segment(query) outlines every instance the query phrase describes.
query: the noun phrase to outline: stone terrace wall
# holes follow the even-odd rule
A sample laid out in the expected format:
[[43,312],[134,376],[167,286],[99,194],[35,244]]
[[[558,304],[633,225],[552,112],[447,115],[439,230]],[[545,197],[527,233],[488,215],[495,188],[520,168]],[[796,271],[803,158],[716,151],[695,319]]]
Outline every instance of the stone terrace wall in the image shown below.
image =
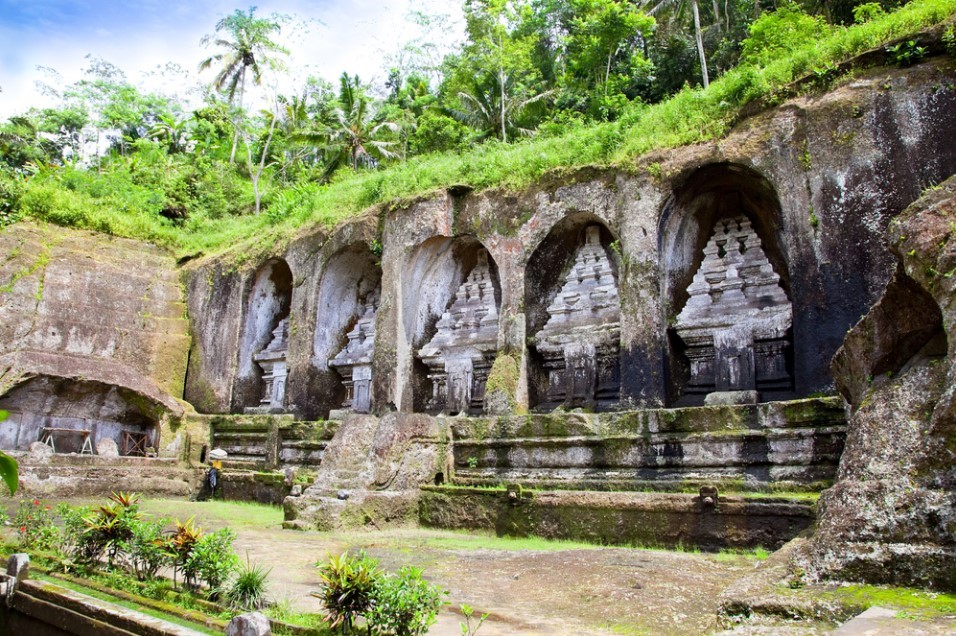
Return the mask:
[[[237,346],[250,286],[256,270],[271,258],[285,258],[293,273],[286,410],[308,420],[326,414],[342,396],[329,388],[337,377],[315,362],[334,346],[316,342],[321,286],[338,284],[325,274],[332,257],[350,246],[381,247],[381,293],[372,370],[372,410],[410,412],[420,408],[427,370],[415,354],[433,336],[436,322],[474,263],[475,253],[486,248],[495,279],[499,318],[498,355],[509,354],[518,362],[517,378],[508,378],[510,406],[519,412],[536,405],[534,384],[544,371],[528,343],[557,289],[537,282],[542,275],[558,280],[568,264],[537,257],[538,251],[573,245],[586,225],[602,226],[602,246],[612,257],[620,298],[620,394],[622,407],[674,405],[688,373],[672,328],[717,217],[742,210],[751,221],[793,310],[792,350],[788,364],[794,383],[773,399],[804,397],[835,388],[827,365],[849,329],[876,300],[892,274],[893,261],[882,236],[890,220],[919,195],[920,190],[956,171],[954,63],[946,57],[904,70],[881,67],[863,72],[826,94],[799,98],[747,119],[721,141],[654,153],[629,170],[588,168],[547,176],[519,192],[488,191],[475,194],[460,186],[417,201],[383,207],[328,234],[313,229],[235,268],[229,255],[190,263],[186,275],[194,338],[186,395],[202,412],[229,412],[237,365]],[[324,334],[344,345],[347,322],[339,334]]]

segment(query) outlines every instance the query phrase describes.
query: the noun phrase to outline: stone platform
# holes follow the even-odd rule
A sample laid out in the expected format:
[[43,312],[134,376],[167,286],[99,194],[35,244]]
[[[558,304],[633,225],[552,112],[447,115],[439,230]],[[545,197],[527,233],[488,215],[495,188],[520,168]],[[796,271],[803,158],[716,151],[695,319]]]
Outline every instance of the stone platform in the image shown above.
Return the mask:
[[845,439],[846,417],[841,398],[816,398],[750,405],[655,409],[603,414],[565,413],[540,414],[516,417],[452,419],[451,428],[454,438],[454,483],[462,485],[485,485],[516,482],[527,487],[593,490],[679,490],[698,485],[712,484],[737,490],[820,490],[831,482],[835,474]]

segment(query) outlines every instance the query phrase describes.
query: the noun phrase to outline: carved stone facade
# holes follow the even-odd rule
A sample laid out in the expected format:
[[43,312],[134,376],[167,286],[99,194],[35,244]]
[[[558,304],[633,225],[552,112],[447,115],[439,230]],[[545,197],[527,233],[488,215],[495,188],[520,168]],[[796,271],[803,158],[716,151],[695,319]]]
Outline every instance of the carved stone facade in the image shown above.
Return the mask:
[[430,342],[418,351],[418,356],[428,368],[428,378],[432,384],[432,394],[426,405],[426,410],[434,412],[463,413],[478,413],[483,409],[485,388],[489,371],[497,352],[498,314],[486,251],[480,250],[476,265],[456,293],[454,301],[437,322],[437,332]]
[[281,412],[283,407],[288,370],[286,361],[288,345],[289,318],[281,319],[272,333],[273,337],[265,349],[254,355],[253,359],[263,370],[264,391],[258,407],[245,408],[245,412],[249,413],[264,412]]
[[370,409],[371,368],[375,339],[375,324],[377,305],[377,299],[373,297],[366,300],[362,315],[348,334],[348,344],[328,364],[342,376],[347,395],[342,407],[358,413],[368,413]]
[[758,400],[760,391],[787,391],[793,384],[787,365],[792,320],[791,304],[780,284],[780,277],[774,270],[763,249],[760,239],[745,216],[738,215],[717,222],[714,232],[704,249],[704,258],[688,289],[689,299],[677,318],[676,331],[686,346],[686,354],[690,363],[690,377],[684,392],[689,395],[711,395],[707,402],[719,401],[719,394],[725,394],[733,401],[753,402]]
[[620,390],[619,356],[620,346],[620,303],[617,282],[606,251],[600,242],[600,228],[595,225],[586,228],[584,244],[575,251],[573,263],[561,289],[547,309],[550,318],[534,339],[534,346],[543,359],[548,376],[547,400],[543,407],[566,407],[609,408],[618,402]]

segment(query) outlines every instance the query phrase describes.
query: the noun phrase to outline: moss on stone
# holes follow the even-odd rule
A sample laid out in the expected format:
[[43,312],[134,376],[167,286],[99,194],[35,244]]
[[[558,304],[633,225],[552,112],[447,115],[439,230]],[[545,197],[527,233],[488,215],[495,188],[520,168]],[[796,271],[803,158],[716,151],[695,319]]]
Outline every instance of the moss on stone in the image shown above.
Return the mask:
[[496,358],[490,370],[486,385],[485,400],[487,410],[492,413],[498,414],[521,413],[526,411],[517,401],[517,394],[520,375],[520,368],[517,360],[513,355],[503,354]]

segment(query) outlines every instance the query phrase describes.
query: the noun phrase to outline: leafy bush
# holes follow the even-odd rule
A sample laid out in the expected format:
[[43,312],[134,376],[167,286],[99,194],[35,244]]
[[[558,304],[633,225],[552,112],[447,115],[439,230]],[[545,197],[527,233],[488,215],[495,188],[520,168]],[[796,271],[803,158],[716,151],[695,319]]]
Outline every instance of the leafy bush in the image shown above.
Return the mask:
[[750,36],[742,42],[741,63],[763,65],[780,57],[804,47],[807,43],[827,34],[831,29],[820,17],[807,15],[797,4],[786,4],[775,11],[762,14],[749,28]]
[[37,499],[21,501],[14,519],[14,526],[17,530],[19,547],[23,550],[53,550],[60,544],[60,534],[54,522],[54,515],[49,505],[44,504]]
[[160,568],[170,564],[172,555],[168,539],[163,530],[168,523],[168,519],[150,520],[136,518],[129,523],[130,536],[124,545],[124,549],[128,556],[132,571],[138,580],[145,580],[155,578]]
[[168,544],[171,555],[174,571],[174,581],[177,572],[182,572],[184,583],[187,587],[195,587],[195,572],[186,567],[194,547],[203,534],[202,529],[193,524],[193,519],[191,518],[184,523],[177,520],[176,525]]
[[432,584],[422,578],[422,569],[406,566],[395,575],[390,575],[381,580],[375,588],[371,600],[371,604],[365,615],[372,632],[384,636],[419,636],[426,633],[431,625],[437,620],[437,614],[444,602],[446,591],[436,584]]
[[350,631],[356,618],[369,610],[372,596],[382,578],[381,572],[377,565],[377,561],[366,556],[363,551],[354,557],[346,551],[337,556],[329,555],[328,562],[318,565],[323,586],[320,593],[311,594],[321,600],[327,612],[325,619],[332,630],[340,626],[343,632]]
[[247,553],[246,563],[241,565],[236,578],[226,594],[226,599],[231,607],[241,610],[258,610],[265,606],[266,602],[267,577],[272,569],[266,569],[257,564],[250,564]]
[[228,579],[239,567],[239,559],[232,546],[236,536],[235,531],[229,528],[224,528],[215,532],[201,536],[195,541],[184,564],[184,572],[188,578],[205,582],[209,589],[210,598],[218,598],[222,595],[224,584]]

